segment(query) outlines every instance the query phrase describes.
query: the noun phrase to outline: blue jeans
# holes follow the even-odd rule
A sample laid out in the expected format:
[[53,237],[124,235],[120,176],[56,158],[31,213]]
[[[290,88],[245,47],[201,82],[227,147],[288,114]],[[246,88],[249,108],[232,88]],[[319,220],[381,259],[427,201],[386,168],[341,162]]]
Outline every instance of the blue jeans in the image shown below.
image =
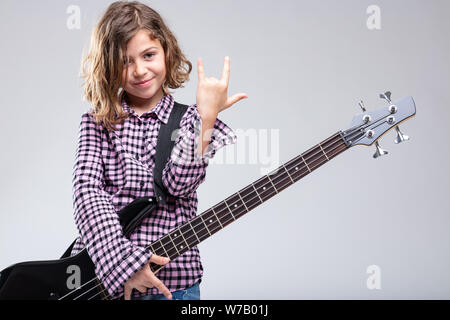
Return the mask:
[[[190,287],[186,289],[172,292],[172,299],[175,300],[200,300],[200,293],[199,282],[197,282],[197,283]],[[152,295],[148,295],[140,297],[135,297],[131,299],[135,300],[169,300],[162,294],[156,294]]]

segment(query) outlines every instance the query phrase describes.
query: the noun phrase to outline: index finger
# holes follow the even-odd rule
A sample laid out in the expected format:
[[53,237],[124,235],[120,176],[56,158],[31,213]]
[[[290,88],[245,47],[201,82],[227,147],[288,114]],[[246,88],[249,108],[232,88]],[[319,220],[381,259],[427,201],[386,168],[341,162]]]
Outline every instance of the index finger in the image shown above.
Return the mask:
[[165,296],[169,299],[172,299],[172,296],[168,288],[163,284],[161,280],[160,280],[153,274],[151,274],[152,284],[162,292],[164,296]]
[[204,71],[203,62],[202,58],[198,58],[197,65],[198,63],[198,76],[199,80],[203,80],[205,76]]
[[222,75],[222,76],[221,80],[228,84],[230,71],[230,59],[227,55],[225,58],[225,60]]

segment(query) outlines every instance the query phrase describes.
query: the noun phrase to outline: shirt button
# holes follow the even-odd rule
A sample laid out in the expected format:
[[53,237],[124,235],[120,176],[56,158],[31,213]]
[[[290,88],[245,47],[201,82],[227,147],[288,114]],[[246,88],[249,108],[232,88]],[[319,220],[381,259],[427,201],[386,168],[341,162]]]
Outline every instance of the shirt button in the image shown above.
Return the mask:
[[141,188],[144,187],[145,183],[144,181],[140,181],[140,184]]
[[137,161],[138,160],[139,160],[140,157],[138,153],[136,156]]

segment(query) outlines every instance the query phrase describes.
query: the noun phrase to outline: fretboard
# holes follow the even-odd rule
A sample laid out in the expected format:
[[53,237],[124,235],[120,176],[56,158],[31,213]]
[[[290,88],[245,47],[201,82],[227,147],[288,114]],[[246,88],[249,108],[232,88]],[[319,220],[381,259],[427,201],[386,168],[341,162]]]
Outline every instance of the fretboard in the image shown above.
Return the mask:
[[[148,248],[157,255],[168,257],[173,260],[182,254],[225,227],[291,185],[304,177],[348,148],[340,131],[300,155],[283,164],[275,170],[252,183],[202,213],[159,239],[151,243]],[[155,273],[162,267],[152,263],[151,268]]]

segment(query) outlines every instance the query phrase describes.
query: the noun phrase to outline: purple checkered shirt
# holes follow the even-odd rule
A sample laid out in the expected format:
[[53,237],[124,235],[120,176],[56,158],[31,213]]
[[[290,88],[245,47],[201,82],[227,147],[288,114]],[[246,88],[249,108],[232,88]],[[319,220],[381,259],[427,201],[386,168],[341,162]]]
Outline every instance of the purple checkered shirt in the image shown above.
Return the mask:
[[[153,197],[153,173],[158,133],[162,122],[167,123],[169,116],[174,104],[174,98],[170,94],[164,96],[154,109],[139,116],[123,99],[122,108],[130,115],[123,124],[116,125],[117,130],[109,132],[101,125],[95,123],[91,110],[82,114],[75,163],[73,169],[73,196],[74,216],[79,235],[71,254],[73,256],[86,247],[95,267],[96,274],[112,297],[117,298],[122,296],[125,282],[148,262],[152,253],[146,246],[196,216],[198,203],[196,189],[205,179],[208,162],[221,147],[236,142],[236,134],[218,118],[215,123],[210,142],[203,156],[198,156],[197,151],[201,125],[201,119],[195,104],[190,106],[181,121],[179,134],[170,158],[163,171],[163,182],[169,193],[166,205],[160,204],[150,216],[144,218],[140,226],[136,227],[128,239],[124,236],[118,217],[117,212],[138,197]],[[166,265],[155,275],[172,291],[184,289],[202,279],[203,271],[198,248],[195,246]],[[133,297],[160,293],[157,288],[150,288],[145,294],[133,289]]]

